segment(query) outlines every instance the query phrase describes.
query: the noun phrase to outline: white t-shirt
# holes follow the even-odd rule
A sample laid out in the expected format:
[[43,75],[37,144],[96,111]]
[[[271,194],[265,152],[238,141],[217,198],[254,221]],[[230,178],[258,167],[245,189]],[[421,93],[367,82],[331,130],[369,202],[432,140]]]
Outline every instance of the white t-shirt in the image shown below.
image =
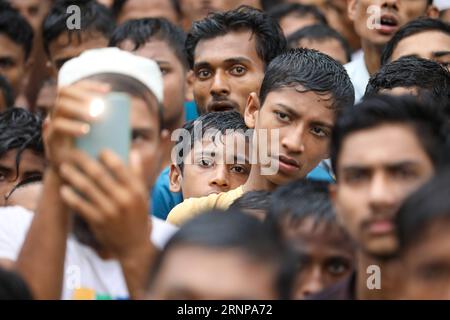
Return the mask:
[[[62,299],[91,299],[95,300],[110,299],[128,299],[129,295],[120,264],[117,260],[103,260],[89,247],[79,243],[73,236],[70,236],[67,241]],[[0,209],[0,259],[16,260],[24,241],[33,217],[33,213],[21,207],[5,207]],[[152,230],[151,239],[155,246],[161,249],[170,238],[177,230],[177,228],[159,219],[152,217],[153,228]]]
[[358,54],[354,60],[344,65],[350,78],[355,90],[355,103],[360,102],[365,92],[368,83],[370,78],[370,76],[365,63],[364,58],[364,54]]

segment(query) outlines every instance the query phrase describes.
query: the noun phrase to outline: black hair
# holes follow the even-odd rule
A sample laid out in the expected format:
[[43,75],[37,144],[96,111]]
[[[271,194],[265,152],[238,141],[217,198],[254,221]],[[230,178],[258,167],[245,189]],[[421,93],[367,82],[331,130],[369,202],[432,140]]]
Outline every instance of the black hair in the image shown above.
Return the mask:
[[312,91],[318,94],[331,94],[332,103],[332,107],[339,111],[354,104],[354,89],[350,79],[346,71],[342,65],[327,55],[312,49],[299,48],[297,49],[291,49],[275,58],[270,64],[266,71],[261,87],[260,94],[260,103],[263,104],[268,94],[273,91],[286,87],[291,87],[301,85],[305,92]]
[[297,3],[285,3],[287,4],[282,4],[275,7],[269,11],[269,15],[275,19],[279,22],[285,17],[291,15],[295,15],[299,17],[303,17],[311,15],[321,24],[328,25],[327,19],[323,13],[319,10],[317,6]]
[[[48,56],[50,56],[49,47],[51,42],[58,38],[62,33],[67,33],[70,40],[73,35],[80,37],[83,32],[99,33],[108,39],[113,31],[115,26],[115,21],[109,9],[95,0],[56,0],[50,10],[43,23],[42,31],[44,48]],[[79,30],[69,30],[67,26],[67,20],[71,17],[72,13],[67,13],[67,8],[72,5],[79,6],[81,15],[80,17],[81,29]]]
[[306,40],[317,41],[322,42],[330,39],[334,39],[338,41],[342,47],[343,50],[345,51],[347,62],[351,61],[351,57],[352,51],[350,46],[347,40],[339,33],[335,30],[328,26],[323,24],[318,24],[316,25],[308,26],[298,30],[287,37],[288,46],[291,48],[297,48],[300,41],[304,39]]
[[219,112],[213,112],[202,115],[195,120],[190,121],[184,124],[181,133],[177,138],[175,148],[177,151],[177,164],[182,172],[184,168],[184,159],[189,152],[183,152],[190,150],[194,147],[196,141],[203,139],[204,135],[209,132],[218,133],[224,135],[231,131],[241,131],[244,135],[248,129],[241,114],[236,111],[223,111]]
[[96,74],[88,77],[89,79],[96,80],[109,84],[112,91],[118,91],[126,93],[132,96],[137,97],[145,101],[147,106],[150,106],[152,103],[152,97],[154,97],[157,103],[157,110],[151,110],[151,112],[156,112],[158,116],[159,127],[159,131],[162,131],[164,129],[163,116],[163,108],[161,104],[157,99],[153,92],[149,88],[139,81],[131,77],[122,74],[110,73],[102,73],[100,74]]
[[385,65],[386,63],[390,62],[393,53],[399,42],[405,38],[422,32],[429,31],[439,31],[446,34],[450,37],[450,24],[444,22],[438,19],[426,18],[418,18],[420,19],[413,20],[408,23],[400,28],[388,42],[385,46],[382,53],[381,60],[381,65]]
[[279,225],[284,221],[289,220],[290,223],[298,224],[309,218],[314,219],[314,225],[316,226],[323,222],[330,224],[337,224],[337,219],[329,195],[329,183],[324,181],[320,181],[301,179],[289,183],[276,189],[273,193],[271,205],[269,211],[268,220],[272,220]]
[[168,253],[175,248],[185,246],[192,246],[208,248],[217,251],[231,249],[236,249],[253,259],[255,263],[275,266],[276,288],[281,299],[288,299],[291,295],[293,279],[295,272],[292,254],[285,245],[282,240],[279,233],[275,227],[268,224],[264,224],[255,218],[237,211],[223,211],[215,210],[197,216],[186,223],[173,235],[157,258],[151,273],[150,282],[152,283],[159,272],[165,258]]
[[13,8],[10,4],[5,1],[0,1],[0,34],[6,35],[10,40],[19,45],[23,48],[24,53],[25,61],[28,60],[32,50],[34,34],[31,26],[28,22],[20,13],[20,12]]
[[0,300],[32,300],[33,298],[30,289],[22,277],[18,273],[0,268]]
[[[119,16],[124,6],[128,0],[114,0],[111,9],[114,17],[116,20]],[[164,0],[166,1],[170,1],[171,4],[177,16],[180,17],[182,16],[182,12],[181,7],[180,0]]]
[[18,149],[16,157],[16,170],[18,174],[21,155],[24,150],[31,150],[44,158],[44,146],[41,133],[42,125],[42,120],[40,116],[22,108],[12,107],[1,113],[0,114],[0,157],[3,157],[9,150]]
[[241,6],[231,11],[214,13],[202,20],[195,22],[187,36],[186,43],[186,48],[188,61],[192,69],[194,65],[194,59],[195,49],[199,41],[223,36],[231,32],[246,30],[251,31],[256,40],[256,51],[266,67],[274,57],[285,51],[286,47],[286,40],[277,22],[261,11],[247,6]]
[[407,197],[400,208],[396,216],[396,227],[401,251],[416,243],[421,241],[427,229],[435,222],[450,221],[450,170],[447,169],[439,172],[430,180],[413,193]]
[[137,50],[152,39],[156,39],[166,42],[175,54],[179,61],[188,71],[189,67],[184,46],[186,36],[182,29],[163,18],[142,18],[144,19],[130,20],[117,27],[110,39],[109,46],[118,46],[126,40],[131,40],[134,46],[133,51]]
[[284,0],[260,0],[260,4],[263,10],[266,11],[266,12],[271,10],[271,9],[276,7],[284,3]]
[[422,102],[413,97],[407,96],[398,97],[387,95],[381,95],[370,97],[358,104],[345,110],[337,120],[332,134],[330,150],[333,170],[339,179],[337,170],[338,160],[345,138],[353,133],[374,128],[386,124],[402,124],[411,126],[424,150],[436,168],[445,164],[449,145],[449,127],[447,121],[439,107],[430,102]]
[[13,90],[7,79],[0,74],[0,92],[3,96],[6,106],[6,108],[13,107],[14,103],[14,99]]
[[419,95],[426,91],[436,99],[448,96],[450,89],[450,72],[438,63],[430,60],[414,57],[401,57],[401,58],[385,65],[376,73],[372,75],[366,88],[365,97],[377,94],[383,89],[392,89],[398,87],[403,87],[407,88],[416,87],[419,89]]
[[255,210],[261,211],[267,213],[271,204],[271,192],[267,191],[263,191],[259,190],[260,191],[252,191],[244,193],[241,197],[237,199],[230,205],[229,210],[235,210],[239,211],[244,212]]

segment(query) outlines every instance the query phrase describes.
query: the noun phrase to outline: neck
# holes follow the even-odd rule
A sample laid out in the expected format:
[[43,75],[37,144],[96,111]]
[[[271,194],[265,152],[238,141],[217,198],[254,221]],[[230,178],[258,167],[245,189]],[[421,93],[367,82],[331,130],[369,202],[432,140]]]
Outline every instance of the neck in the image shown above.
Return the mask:
[[364,53],[364,58],[367,69],[370,75],[374,74],[376,72],[380,69],[380,63],[383,46],[378,46],[373,44],[366,41],[362,41],[362,46]]
[[248,178],[246,182],[243,186],[243,189],[244,193],[252,191],[260,191],[258,190],[272,191],[276,188],[279,187],[265,178],[267,176],[261,175],[261,169],[259,165],[258,164],[254,164],[251,166],[251,170]]
[[[359,300],[386,300],[394,298],[399,288],[398,274],[399,262],[394,259],[381,259],[368,255],[365,253],[360,251],[357,255],[357,272],[355,297]],[[376,285],[375,275],[378,271],[371,270],[368,266],[375,266],[379,267],[380,275],[379,288],[370,288],[370,285]]]

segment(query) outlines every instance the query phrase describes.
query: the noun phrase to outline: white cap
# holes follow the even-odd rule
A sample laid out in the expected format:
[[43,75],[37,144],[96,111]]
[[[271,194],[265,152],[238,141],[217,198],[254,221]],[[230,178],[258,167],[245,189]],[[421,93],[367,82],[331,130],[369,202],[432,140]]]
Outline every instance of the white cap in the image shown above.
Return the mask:
[[156,62],[152,60],[138,56],[126,51],[111,47],[111,48],[92,49],[84,52],[81,55],[66,62],[60,70],[58,76],[58,87],[70,85],[78,81],[91,76],[104,73],[111,73],[125,75],[137,80],[151,90],[159,102],[163,102],[163,81],[161,72]]
[[434,5],[440,10],[438,11],[443,11],[449,9],[450,9],[450,0],[434,0]]

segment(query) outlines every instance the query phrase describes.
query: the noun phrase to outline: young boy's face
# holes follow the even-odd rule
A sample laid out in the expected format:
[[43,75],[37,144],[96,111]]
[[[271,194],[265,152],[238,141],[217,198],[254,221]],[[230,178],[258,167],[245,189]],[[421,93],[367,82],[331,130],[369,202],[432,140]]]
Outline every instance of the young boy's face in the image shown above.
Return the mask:
[[34,176],[42,176],[45,169],[45,159],[43,155],[40,155],[29,149],[26,149],[21,153],[18,170],[16,164],[17,149],[11,149],[4,154],[0,159],[0,205],[5,205],[5,198],[14,187],[16,185],[24,179]]
[[49,44],[50,61],[51,61],[55,74],[59,71],[64,63],[69,60],[80,55],[83,52],[90,49],[101,48],[107,47],[109,39],[99,33],[85,32],[69,34],[68,32],[63,32]]
[[166,255],[150,291],[150,299],[184,299],[193,300],[210,299],[214,300],[269,299],[278,299],[275,287],[275,269],[269,265],[254,261],[246,254],[237,249],[229,249],[221,250],[187,245],[174,248]]
[[321,221],[317,222],[312,218],[307,218],[298,224],[293,224],[287,221],[283,227],[283,232],[286,239],[292,246],[296,253],[299,260],[299,267],[294,288],[294,299],[303,299],[306,297],[319,292],[350,275],[354,269],[354,247],[350,238],[346,235],[344,230],[335,222],[328,223]]
[[404,295],[399,298],[406,299],[422,300],[423,299],[450,300],[450,236],[449,232],[450,224],[448,219],[438,219],[430,223],[426,228],[423,235],[402,254],[403,272],[405,282]]
[[398,246],[394,225],[395,214],[405,198],[430,178],[434,172],[434,166],[412,127],[404,124],[384,124],[373,128],[357,131],[347,136],[344,140],[338,157],[336,174],[338,179],[336,189],[332,191],[333,199],[336,210],[350,234],[364,252],[376,257],[390,257],[397,252]]
[[5,35],[0,33],[0,74],[5,77],[13,88],[14,94],[16,96],[21,92],[23,79],[25,75],[25,71],[27,66],[27,62],[25,59],[25,54],[24,50],[22,46],[16,43]]
[[[418,33],[405,38],[400,41],[392,52],[391,61],[395,61],[404,56],[414,56],[435,61],[441,64],[450,71],[450,35],[439,31],[423,31],[425,32]],[[426,46],[422,45],[426,42]]]
[[365,41],[373,45],[381,46],[387,43],[398,30],[402,26],[410,21],[422,16],[427,15],[428,5],[427,0],[402,1],[398,0],[349,0],[348,9],[350,19],[354,22],[355,29],[359,36]]
[[136,55],[151,59],[158,63],[163,76],[164,86],[164,113],[163,111],[164,121],[169,126],[178,120],[180,115],[184,114],[184,105],[186,90],[186,79],[187,73],[183,65],[169,46],[164,40],[152,39],[134,52],[134,43],[128,40],[125,41],[119,45],[120,49],[135,53]]
[[312,91],[302,92],[303,86],[298,86],[279,89],[271,92],[267,95],[264,105],[260,108],[259,99],[253,93],[246,108],[245,119],[248,128],[255,128],[253,145],[257,147],[258,156],[257,160],[262,170],[269,169],[266,171],[275,173],[264,175],[268,181],[276,186],[285,184],[291,181],[303,178],[320,163],[320,161],[328,157],[331,132],[335,122],[335,111],[331,105],[330,95],[319,95]]
[[238,32],[230,32],[225,35],[199,41],[195,49],[193,73],[194,75],[193,90],[195,101],[201,114],[214,111],[218,111],[235,110],[243,114],[249,94],[252,92],[259,92],[264,75],[265,65],[263,61],[258,55],[256,49],[256,37],[249,31],[242,31]]
[[[194,144],[194,148],[186,155],[182,173],[178,166],[172,165],[170,173],[171,191],[176,192],[181,191],[184,199],[195,197],[203,197],[215,193],[226,192],[237,188],[245,183],[248,177],[250,170],[248,151],[248,146],[244,134],[240,133],[232,133],[221,137],[212,141],[211,137],[204,137],[203,141],[198,141]],[[243,146],[246,148],[241,148],[237,146]]]

